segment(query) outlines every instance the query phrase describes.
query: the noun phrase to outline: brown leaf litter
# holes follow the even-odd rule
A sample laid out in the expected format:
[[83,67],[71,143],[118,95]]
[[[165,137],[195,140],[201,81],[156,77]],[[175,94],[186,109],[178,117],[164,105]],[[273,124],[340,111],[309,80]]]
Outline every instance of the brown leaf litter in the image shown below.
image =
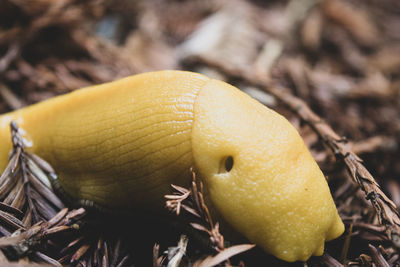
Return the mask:
[[[77,266],[141,266],[137,259],[142,256],[155,266],[185,266],[196,263],[210,265],[217,263],[252,266],[399,266],[399,216],[397,207],[400,203],[400,145],[400,31],[399,2],[395,0],[346,1],[342,0],[272,1],[202,0],[180,1],[144,0],[136,1],[117,0],[61,1],[39,0],[4,0],[0,9],[0,98],[0,111],[5,112],[88,85],[105,82],[145,71],[175,68],[196,71],[231,83],[286,116],[300,132],[311,152],[326,175],[340,215],[346,225],[346,232],[340,239],[327,243],[324,256],[311,258],[308,262],[289,264],[267,256],[256,249],[230,257],[250,247],[227,246],[223,237],[224,229],[208,215],[201,201],[201,186],[198,181],[190,188],[173,186],[166,205],[182,218],[189,218],[187,227],[207,240],[205,245],[188,235],[182,226],[171,240],[164,239],[165,232],[157,233],[158,247],[146,236],[115,234],[109,224],[101,231],[92,227],[92,220],[85,209],[70,210],[52,190],[47,178],[57,172],[42,159],[29,153],[17,127],[13,125],[13,148],[8,166],[0,178],[0,234],[6,238],[1,239],[0,264],[30,266],[35,263],[70,264]],[[128,233],[134,226],[123,226],[121,231]],[[110,217],[111,221],[121,222],[120,218]]]

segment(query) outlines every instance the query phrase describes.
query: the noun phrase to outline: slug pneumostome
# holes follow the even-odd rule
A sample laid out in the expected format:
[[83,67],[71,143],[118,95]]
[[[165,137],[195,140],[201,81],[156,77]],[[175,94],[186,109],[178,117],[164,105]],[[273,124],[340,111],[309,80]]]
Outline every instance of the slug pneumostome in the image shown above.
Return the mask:
[[9,128],[10,121],[15,120],[28,134],[33,144],[30,150],[50,162],[57,171],[59,186],[74,199],[87,200],[107,209],[127,211],[141,207],[153,212],[161,211],[164,205],[163,196],[170,192],[170,184],[187,185],[189,168],[193,167],[204,183],[208,201],[212,209],[238,232],[270,253],[286,261],[306,260],[312,255],[322,255],[325,241],[338,237],[345,229],[339,217],[325,178],[294,127],[283,117],[229,84],[194,73],[179,71],[162,71],[137,75],[113,82],[82,89],[63,96],[57,97],[1,116],[0,136],[2,144],[0,156],[0,168],[5,169],[11,147]]

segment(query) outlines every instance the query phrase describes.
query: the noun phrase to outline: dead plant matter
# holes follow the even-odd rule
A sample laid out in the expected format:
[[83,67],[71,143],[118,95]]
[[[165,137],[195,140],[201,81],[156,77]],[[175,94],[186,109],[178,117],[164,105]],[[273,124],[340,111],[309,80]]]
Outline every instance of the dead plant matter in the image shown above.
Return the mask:
[[[346,223],[346,232],[342,238],[327,244],[325,255],[307,261],[308,266],[399,266],[398,233],[398,207],[400,203],[400,97],[400,31],[399,0],[346,1],[342,0],[272,1],[201,0],[181,1],[142,0],[135,1],[117,0],[62,1],[40,0],[3,0],[0,10],[0,109],[2,113],[84,86],[114,80],[120,77],[151,70],[176,68],[200,72],[216,78],[228,81],[284,115],[296,126],[327,178],[341,217]],[[19,147],[10,158],[12,164],[0,178],[0,234],[7,237],[18,229],[28,232],[39,220],[42,226],[62,209],[63,205],[49,194],[41,179],[35,178],[39,171],[30,170],[33,161],[40,166],[43,162]],[[65,246],[53,246],[55,235],[42,246],[31,248],[32,254],[21,263],[26,265],[28,261],[45,261],[35,256],[37,252],[67,264],[79,249],[76,264],[86,265],[90,262],[105,265],[123,261],[129,265],[135,257],[122,252],[125,242],[104,238],[81,236],[85,224],[79,224],[80,230],[69,230],[62,234]],[[277,261],[262,254],[251,257],[253,261],[246,260],[247,265],[302,266]],[[42,173],[49,174],[55,171],[41,165]],[[183,203],[175,203],[178,210],[186,210]],[[164,251],[163,245],[174,245],[161,243],[159,251]],[[9,260],[0,253],[0,261]],[[27,197],[25,188],[32,194]],[[21,163],[25,170],[23,179]],[[191,239],[186,250],[190,250]]]
[[[216,255],[207,257],[203,259],[197,260],[194,264],[194,266],[203,267],[214,266],[222,263],[225,266],[232,266],[229,260],[229,258],[237,254],[241,253],[254,247],[256,245],[248,244],[236,245],[225,249],[224,237],[219,230],[219,222],[214,223],[207,207],[204,201],[203,192],[203,182],[197,182],[195,172],[191,169],[192,179],[190,190],[176,185],[171,185],[175,191],[173,195],[166,195],[166,207],[171,211],[176,213],[176,215],[180,215],[181,208],[196,218],[198,222],[191,222],[190,225],[195,229],[207,233],[212,248],[216,253]],[[166,260],[162,258],[157,260],[159,262]]]

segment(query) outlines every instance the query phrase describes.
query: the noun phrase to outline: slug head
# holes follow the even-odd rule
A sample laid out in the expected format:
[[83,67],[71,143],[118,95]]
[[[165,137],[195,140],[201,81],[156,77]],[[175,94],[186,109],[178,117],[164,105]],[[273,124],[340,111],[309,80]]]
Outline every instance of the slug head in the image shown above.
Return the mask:
[[196,168],[205,183],[207,194],[217,213],[237,231],[275,256],[287,261],[306,260],[312,255],[319,255],[323,253],[324,242],[335,238],[342,234],[344,227],[339,217],[325,178],[294,127],[282,116],[269,109],[232,86],[220,81],[210,80],[201,90],[195,103],[192,136],[193,155]]

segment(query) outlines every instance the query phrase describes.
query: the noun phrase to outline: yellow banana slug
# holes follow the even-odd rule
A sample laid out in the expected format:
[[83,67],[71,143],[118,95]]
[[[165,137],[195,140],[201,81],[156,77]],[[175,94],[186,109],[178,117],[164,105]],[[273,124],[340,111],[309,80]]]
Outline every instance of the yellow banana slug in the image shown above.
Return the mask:
[[144,207],[150,210],[161,210],[164,202],[162,197],[170,191],[170,184],[187,185],[188,170],[193,166],[205,185],[209,203],[216,212],[237,231],[275,256],[287,261],[307,260],[311,255],[322,255],[325,241],[333,239],[342,234],[344,227],[331,196],[326,180],[297,132],[286,119],[230,85],[195,73],[179,71],[161,71],[137,75],[113,82],[86,88],[61,96],[1,116],[0,135],[1,141],[0,168],[4,169],[11,148],[9,126],[10,120],[15,120],[27,133],[33,144],[30,150],[50,162],[57,171],[59,184],[72,198],[91,201],[102,207],[115,210],[133,210],[137,207]]

